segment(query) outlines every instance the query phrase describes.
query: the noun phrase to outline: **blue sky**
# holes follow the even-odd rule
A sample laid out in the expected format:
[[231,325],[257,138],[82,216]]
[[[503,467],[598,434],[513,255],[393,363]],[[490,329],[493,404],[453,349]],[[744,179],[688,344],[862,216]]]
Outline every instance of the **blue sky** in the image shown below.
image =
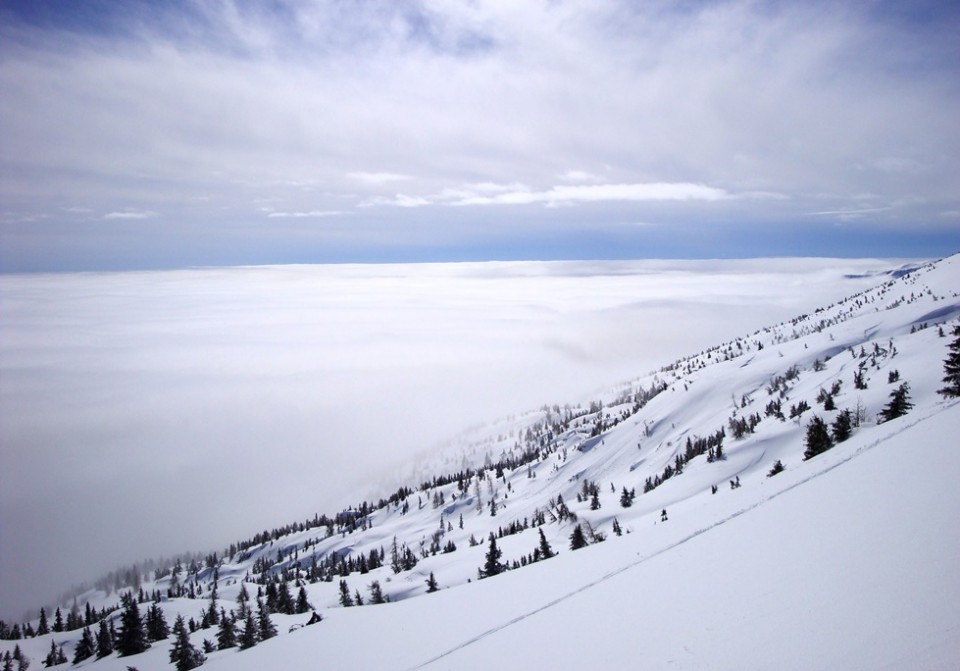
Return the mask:
[[836,2],[462,2],[32,2],[0,1],[0,271],[115,269],[302,262],[769,256],[941,256],[960,249],[960,13],[952,3]]

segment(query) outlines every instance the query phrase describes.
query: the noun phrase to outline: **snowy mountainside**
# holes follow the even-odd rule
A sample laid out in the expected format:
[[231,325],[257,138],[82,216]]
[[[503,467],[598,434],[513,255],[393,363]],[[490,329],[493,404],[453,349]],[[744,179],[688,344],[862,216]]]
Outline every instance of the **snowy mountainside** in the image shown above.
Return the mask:
[[[899,668],[920,645],[928,656],[924,668],[953,668],[960,658],[960,620],[954,607],[960,583],[948,567],[960,557],[955,525],[957,460],[951,436],[960,426],[960,406],[938,394],[953,326],[960,315],[960,255],[941,261],[892,273],[873,289],[680,360],[611,390],[582,405],[553,405],[474,428],[468,441],[431,460],[429,472],[389,496],[259,534],[174,577],[168,566],[140,580],[146,610],[155,596],[170,623],[179,613],[199,626],[188,638],[195,647],[217,639],[218,627],[202,628],[215,588],[217,609],[236,610],[241,587],[268,600],[282,583],[295,594],[303,587],[311,612],[271,614],[281,635],[240,653],[234,648],[207,652],[207,664],[238,669],[280,665],[287,669],[323,662],[336,668],[472,668],[500,654],[506,669],[535,662],[563,668],[647,662],[684,668],[766,668],[789,652],[787,667]],[[168,669],[171,638],[138,655],[92,657],[76,664],[100,669]],[[850,438],[805,461],[807,428],[816,416],[832,427],[847,410],[855,422]],[[0,651],[16,646],[39,663],[54,642],[71,658],[82,632],[73,630],[0,643]],[[525,656],[504,653],[539,635],[540,627],[573,627],[577,635]],[[120,627],[119,594],[91,590],[76,601],[81,613],[87,604]],[[904,382],[913,406],[906,415],[883,423],[878,416]],[[888,581],[916,582],[903,572],[926,568],[929,574],[912,595],[887,595]],[[368,601],[375,581],[392,604],[343,608],[343,591]],[[478,579],[489,555],[491,533],[508,569],[501,575]],[[814,626],[818,616],[842,629],[842,615],[863,623],[848,640]],[[819,649],[794,650],[794,628],[821,642]],[[589,547],[571,552],[570,537],[579,525]],[[542,561],[539,530],[557,556]],[[438,594],[425,594],[432,574],[441,588]],[[314,610],[325,620],[301,630]],[[846,584],[840,571],[861,575]],[[776,461],[784,472],[767,477]],[[918,464],[932,476],[918,479]]]

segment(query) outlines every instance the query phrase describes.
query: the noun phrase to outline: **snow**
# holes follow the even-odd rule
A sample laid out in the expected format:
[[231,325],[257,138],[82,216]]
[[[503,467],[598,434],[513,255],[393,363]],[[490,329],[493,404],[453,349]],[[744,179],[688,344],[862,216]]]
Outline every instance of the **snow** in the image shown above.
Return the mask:
[[[327,537],[322,528],[296,532],[264,545],[242,560],[228,558],[220,570],[220,604],[229,608],[253,562],[317,539],[316,553],[366,552],[390,544],[394,537],[417,551],[443,521],[452,525],[440,542],[455,541],[457,551],[423,558],[414,569],[394,575],[388,567],[345,577],[352,592],[378,580],[392,604],[346,608],[337,605],[339,578],[306,586],[323,623],[297,629],[310,615],[273,615],[281,635],[247,650],[210,652],[206,667],[242,670],[267,668],[448,669],[500,668],[855,669],[955,669],[960,663],[960,578],[955,570],[960,556],[956,517],[960,504],[960,456],[953,436],[960,427],[960,402],[937,395],[950,337],[939,337],[938,323],[948,332],[960,314],[960,257],[953,257],[869,289],[853,298],[704,351],[628,384],[633,391],[663,381],[668,387],[636,412],[623,399],[624,386],[599,395],[609,421],[600,435],[589,437],[598,417],[585,406],[564,433],[549,438],[556,448],[535,462],[496,479],[491,471],[479,487],[484,504],[495,488],[499,508],[494,518],[486,507],[477,512],[473,484],[460,496],[456,483],[410,495],[408,514],[390,505],[371,514],[372,528]],[[548,521],[542,528],[558,556],[484,580],[476,580],[487,549],[487,533],[544,510],[559,493],[580,519],[606,534],[607,540],[577,551],[567,549],[573,523]],[[488,454],[494,461],[554,412],[546,408],[478,428],[432,463],[482,464]],[[707,437],[736,416],[762,415],[755,432],[735,441],[727,426],[726,459],[711,464],[701,455],[651,492],[642,493],[644,481],[672,463],[689,436]],[[849,440],[810,460],[802,460],[804,428],[814,413],[831,423],[842,408],[865,409],[865,419]],[[764,416],[770,381],[796,365],[799,374],[789,385],[782,409],[805,399],[812,407],[796,421]],[[168,669],[169,642],[161,642],[142,655],[81,663],[96,669]],[[914,408],[903,417],[879,424],[876,416],[900,382],[908,382]],[[507,562],[532,552],[539,542],[535,527],[497,540]],[[21,641],[20,646],[39,663],[53,637],[70,651],[80,631]],[[164,601],[168,620],[180,612],[198,619],[207,598]],[[585,479],[599,483],[601,509],[575,499]],[[835,411],[825,411],[814,397],[840,380]],[[618,502],[622,487],[637,489],[634,506],[623,509]],[[443,589],[426,595],[424,580],[432,571]],[[766,471],[779,458],[787,470],[769,479]],[[853,373],[862,369],[868,388],[854,389]],[[217,633],[210,629],[191,636],[195,646]],[[617,538],[610,530],[615,517],[627,533]],[[94,603],[116,603],[117,596],[93,595]],[[442,490],[445,504],[434,509],[430,498]]]

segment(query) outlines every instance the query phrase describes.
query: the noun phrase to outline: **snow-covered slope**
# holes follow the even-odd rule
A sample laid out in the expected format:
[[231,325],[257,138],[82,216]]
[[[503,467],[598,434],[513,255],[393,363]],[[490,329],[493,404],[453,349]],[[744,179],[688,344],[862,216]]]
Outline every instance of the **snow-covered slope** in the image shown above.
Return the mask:
[[[367,669],[444,668],[597,668],[611,663],[631,668],[956,668],[960,661],[960,580],[955,573],[960,547],[956,524],[960,462],[953,435],[960,427],[960,406],[938,395],[951,329],[960,313],[960,256],[894,275],[875,289],[671,364],[582,405],[544,408],[476,429],[464,444],[431,462],[432,476],[387,500],[359,503],[335,521],[311,520],[242,542],[219,558],[218,604],[229,612],[245,579],[249,593],[279,576],[301,583],[324,622],[301,629],[310,614],[272,616],[282,635],[239,653],[235,648],[207,654],[208,666],[237,669],[329,667]],[[816,415],[832,426],[846,409],[858,424],[849,439],[804,461],[806,427]],[[161,606],[170,622],[179,612],[199,622],[209,603],[213,569],[179,577],[198,598],[164,598]],[[96,669],[169,668],[170,639],[137,656],[80,662]],[[349,609],[339,606],[341,580],[367,598],[369,585],[376,580],[393,603]],[[37,662],[47,654],[52,638],[70,654],[81,632],[72,630],[17,642]],[[878,424],[878,414],[904,382],[914,407],[903,416]],[[478,581],[493,532],[504,562],[519,568]],[[525,566],[539,544],[538,526],[558,556]],[[119,595],[91,592],[81,598],[98,608],[118,604]],[[568,550],[570,536],[578,524],[595,543],[576,551]],[[148,576],[142,589],[167,594],[171,578]],[[382,552],[385,565],[371,569],[346,564]],[[393,544],[408,557],[407,567],[391,570]],[[216,641],[216,628],[194,632],[191,642]],[[711,459],[708,450],[721,431],[723,458]],[[425,595],[431,572],[443,589]],[[785,471],[767,478],[778,459]]]

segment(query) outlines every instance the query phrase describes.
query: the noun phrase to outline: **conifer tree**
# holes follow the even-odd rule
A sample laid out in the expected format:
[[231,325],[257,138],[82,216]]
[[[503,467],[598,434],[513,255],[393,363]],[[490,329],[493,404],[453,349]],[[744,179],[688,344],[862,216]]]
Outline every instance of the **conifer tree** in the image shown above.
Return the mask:
[[45,666],[50,667],[54,666],[58,664],[57,646],[55,641],[51,640],[50,650],[44,661]]
[[53,631],[59,633],[64,631],[64,624],[61,609],[57,607],[55,615],[55,623],[54,621]]
[[576,550],[587,546],[588,544],[582,528],[579,523],[574,529],[570,537],[570,550]]
[[266,607],[262,600],[258,600],[258,632],[260,641],[265,641],[277,635],[277,630],[270,617],[269,611]]
[[948,398],[960,397],[960,325],[953,327],[952,334],[955,338],[948,346],[950,352],[943,364],[945,376],[941,380],[947,384],[937,392]]
[[426,581],[427,588],[426,593],[433,593],[439,590],[439,586],[432,571]]
[[202,665],[205,660],[203,653],[190,643],[188,630],[181,615],[176,619],[174,627],[174,642],[169,653],[170,662],[175,664],[177,671],[188,671]]
[[831,426],[831,431],[832,437],[835,443],[845,442],[852,434],[852,423],[853,425],[852,411],[848,409],[843,409],[837,416]]
[[116,648],[120,656],[128,656],[142,653],[150,647],[143,620],[140,615],[137,600],[131,593],[126,599],[126,603],[121,618],[121,628],[118,634]]
[[308,601],[307,593],[304,586],[301,585],[295,605],[295,612],[298,614],[302,614],[310,611],[312,607]]
[[76,664],[93,656],[96,652],[96,644],[91,631],[87,625],[83,630],[80,640],[74,650],[73,664]]
[[352,595],[350,594],[348,585],[346,580],[340,580],[339,585],[340,596],[339,601],[341,606],[346,607],[351,607],[355,605]]
[[243,650],[250,648],[256,645],[258,641],[258,629],[253,617],[252,612],[248,609],[247,611],[243,630],[240,635],[239,644],[240,649]]
[[246,588],[245,583],[241,582],[241,587],[236,599],[238,606],[237,615],[238,619],[245,620],[248,610],[249,593]]
[[552,558],[555,554],[550,545],[546,539],[542,528],[539,528],[539,546],[538,546],[540,558],[543,559],[547,559]]
[[210,625],[218,625],[219,621],[218,608],[217,604],[218,596],[217,584],[214,582],[210,595],[209,604],[207,612],[207,620]]
[[823,419],[818,416],[814,416],[809,424],[808,423],[805,443],[806,447],[804,454],[804,459],[807,460],[824,452],[830,449],[833,445],[827,426]]
[[633,500],[629,492],[624,485],[621,495],[620,500],[620,505],[624,508],[628,508],[632,506]]
[[219,624],[217,639],[217,650],[223,650],[237,646],[238,642],[237,626],[235,621],[224,612],[222,612]]
[[375,580],[369,585],[370,599],[370,604],[382,604],[386,602],[379,582]]
[[617,518],[615,517],[613,522],[612,529],[615,534],[619,537],[622,536],[622,529]]
[[113,651],[113,639],[108,628],[106,619],[102,619],[99,624],[99,628],[96,640],[97,646],[97,657],[102,658],[112,653]]
[[170,633],[169,627],[165,619],[163,611],[157,604],[153,604],[147,611],[146,620],[146,627],[147,635],[150,641],[160,641],[166,639]]
[[36,636],[41,636],[46,635],[49,631],[49,627],[46,613],[44,608],[42,607],[40,612],[39,623],[36,632]]
[[882,422],[886,422],[906,414],[913,406],[909,399],[909,385],[905,382],[890,394],[890,400],[887,405],[883,408],[879,414]]
[[279,586],[277,595],[276,608],[277,612],[285,614],[294,614],[295,610],[295,604],[286,581],[282,581]]
[[489,536],[489,544],[484,566],[480,571],[480,578],[492,577],[501,573],[505,570],[505,566],[499,562],[502,552],[497,546],[496,539],[492,531]]
[[767,478],[772,477],[784,471],[785,468],[781,460],[776,460],[767,474]]

